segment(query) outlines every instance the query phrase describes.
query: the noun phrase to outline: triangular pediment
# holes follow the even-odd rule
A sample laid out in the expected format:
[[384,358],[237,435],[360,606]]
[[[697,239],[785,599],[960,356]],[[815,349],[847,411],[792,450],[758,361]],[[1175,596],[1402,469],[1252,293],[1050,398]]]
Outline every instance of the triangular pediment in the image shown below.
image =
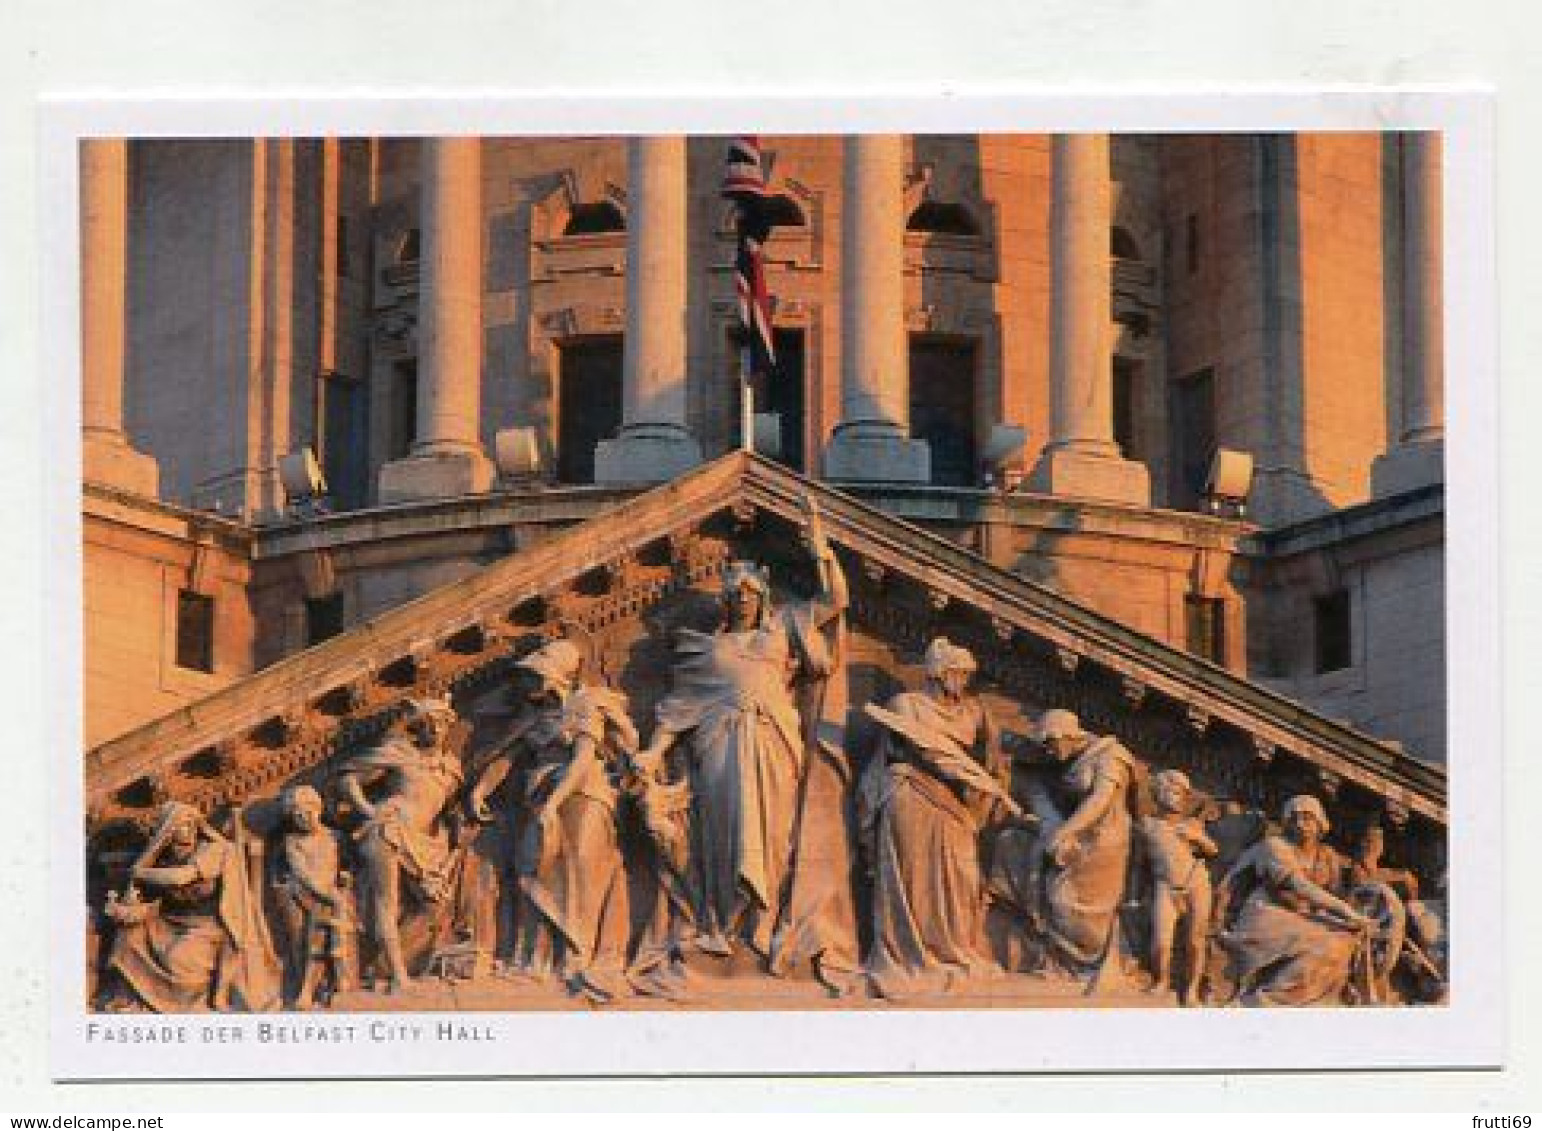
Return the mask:
[[1209,791],[1261,809],[1292,793],[1313,792],[1341,810],[1371,815],[1404,830],[1421,867],[1436,869],[1444,846],[1445,784],[1443,772],[1238,676],[1154,640],[825,484],[802,477],[752,454],[734,453],[386,613],[86,753],[88,820],[96,831],[128,821],[142,827],[162,800],[181,798],[211,813],[271,796],[287,781],[317,772],[377,734],[406,696],[449,692],[462,704],[496,697],[515,658],[558,631],[582,638],[602,676],[627,690],[641,719],[667,678],[671,629],[700,620],[723,561],[746,556],[770,563],[779,587],[795,593],[805,582],[797,536],[805,498],[815,499],[851,582],[853,647],[849,696],[856,702],[912,680],[914,662],[927,641],[940,633],[974,650],[983,681],[1009,726],[1051,706],[1071,707],[1096,729],[1117,734],[1150,765],[1183,766]]

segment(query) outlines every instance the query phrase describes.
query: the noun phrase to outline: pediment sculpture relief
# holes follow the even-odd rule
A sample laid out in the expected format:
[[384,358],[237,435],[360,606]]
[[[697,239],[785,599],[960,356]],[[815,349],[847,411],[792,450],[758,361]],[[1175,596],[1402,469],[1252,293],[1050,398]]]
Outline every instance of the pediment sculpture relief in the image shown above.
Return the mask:
[[1092,677],[1047,647],[1031,673],[997,612],[985,612],[977,632],[937,630],[964,602],[900,601],[887,569],[846,569],[811,501],[797,518],[709,555],[697,538],[669,538],[696,582],[665,594],[641,562],[606,573],[587,620],[553,600],[567,620],[516,640],[494,675],[435,684],[431,659],[368,732],[296,767],[277,788],[225,809],[218,824],[184,801],[167,801],[147,839],[100,843],[94,1004],[105,1011],[441,1008],[449,986],[458,1008],[870,1006],[878,1004],[1077,1005],[1091,995],[1122,1005],[1267,1006],[1436,1002],[1445,994],[1439,877],[1386,858],[1390,842],[1376,815],[1322,800],[1304,773],[1254,788],[1281,763],[1256,760],[1246,735],[1223,767],[1215,725],[1196,729],[1182,704],[1157,721],[1152,694],[1129,696],[1127,676],[1073,703],[1056,692]]

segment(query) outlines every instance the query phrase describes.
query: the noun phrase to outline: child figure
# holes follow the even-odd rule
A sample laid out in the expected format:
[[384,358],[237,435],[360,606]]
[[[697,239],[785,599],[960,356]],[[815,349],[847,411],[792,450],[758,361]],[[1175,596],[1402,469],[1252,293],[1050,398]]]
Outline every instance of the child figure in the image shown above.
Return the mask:
[[317,791],[306,784],[287,789],[281,798],[286,826],[279,855],[276,888],[290,928],[290,973],[300,978],[292,1006],[297,1010],[308,1010],[315,1004],[325,1005],[344,985],[349,935],[355,924],[347,872],[340,871],[337,835],[321,822],[323,804]]
[[1172,982],[1172,957],[1177,930],[1183,927],[1189,956],[1188,967],[1178,991],[1179,1004],[1186,1006],[1197,1004],[1201,981],[1204,975],[1213,896],[1211,879],[1203,858],[1215,857],[1219,849],[1205,832],[1201,820],[1188,814],[1192,794],[1189,779],[1179,770],[1166,770],[1153,777],[1153,793],[1158,812],[1141,818],[1139,830],[1150,872],[1151,944],[1150,961],[1158,988],[1168,988]]

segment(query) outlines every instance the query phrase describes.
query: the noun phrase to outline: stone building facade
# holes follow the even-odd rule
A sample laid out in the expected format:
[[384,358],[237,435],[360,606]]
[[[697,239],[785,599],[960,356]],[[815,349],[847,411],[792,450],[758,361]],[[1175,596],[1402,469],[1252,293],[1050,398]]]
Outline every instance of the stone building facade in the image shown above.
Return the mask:
[[[784,462],[1157,640],[1188,650],[1430,761],[1445,759],[1439,141],[1421,134],[765,137],[776,224],[766,250],[781,372],[755,390]],[[723,138],[382,138],[94,142],[83,147],[87,738],[93,746],[589,518],[741,443],[731,207],[719,197]],[[1255,470],[1246,516],[1218,516],[1205,508],[1206,474],[1218,447],[1252,455]],[[308,446],[329,480],[329,514],[296,514],[278,476],[278,460]],[[499,435],[529,428],[541,453],[541,472],[510,479],[495,464]]]

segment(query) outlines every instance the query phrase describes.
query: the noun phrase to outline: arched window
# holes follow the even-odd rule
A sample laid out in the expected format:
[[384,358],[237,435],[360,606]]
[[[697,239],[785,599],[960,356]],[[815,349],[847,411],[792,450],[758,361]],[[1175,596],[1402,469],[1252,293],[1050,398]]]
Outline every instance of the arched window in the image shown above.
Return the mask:
[[907,221],[907,230],[911,231],[960,236],[979,236],[979,227],[970,211],[961,204],[925,201],[914,210]]
[[778,195],[764,199],[764,215],[770,226],[790,228],[807,226],[807,218],[797,202],[787,195]]
[[625,231],[625,219],[619,208],[612,202],[608,200],[574,205],[563,231],[563,236],[592,235]]
[[1113,258],[1139,262],[1142,258],[1139,246],[1132,236],[1124,227],[1115,226],[1110,229],[1110,252]]

